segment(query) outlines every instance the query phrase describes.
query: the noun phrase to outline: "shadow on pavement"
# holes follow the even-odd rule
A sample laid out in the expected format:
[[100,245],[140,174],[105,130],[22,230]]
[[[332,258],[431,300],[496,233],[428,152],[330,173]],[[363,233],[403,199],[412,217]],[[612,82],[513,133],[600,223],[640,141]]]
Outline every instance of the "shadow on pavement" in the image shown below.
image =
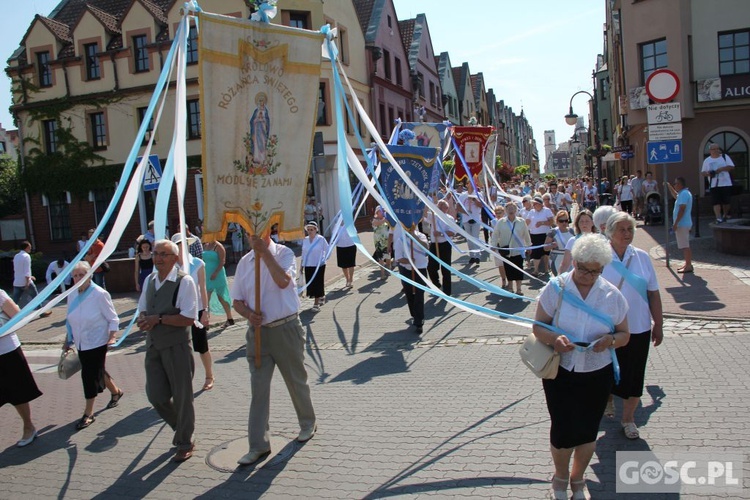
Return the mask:
[[[496,411],[484,417],[473,424],[458,432],[434,448],[417,461],[364,497],[366,499],[372,499],[428,492],[443,492],[447,490],[460,488],[462,489],[494,485],[543,484],[547,482],[539,479],[510,476],[494,476],[462,478],[429,482],[420,482],[412,484],[403,484],[411,477],[461,449],[466,446],[481,440],[523,428],[538,425],[544,421],[539,421],[487,433],[464,441],[458,442],[461,437],[480,427],[530,397],[529,395],[515,401]],[[446,449],[451,442],[458,443]]]
[[[677,275],[671,268],[670,271],[674,276],[676,281],[681,282],[682,286],[674,287],[665,287],[664,291],[671,296],[680,309],[690,312],[697,312],[714,311],[726,308],[725,304],[721,303],[719,297],[710,289],[706,280],[694,273],[689,273],[681,275]],[[700,268],[695,270],[700,273]]]

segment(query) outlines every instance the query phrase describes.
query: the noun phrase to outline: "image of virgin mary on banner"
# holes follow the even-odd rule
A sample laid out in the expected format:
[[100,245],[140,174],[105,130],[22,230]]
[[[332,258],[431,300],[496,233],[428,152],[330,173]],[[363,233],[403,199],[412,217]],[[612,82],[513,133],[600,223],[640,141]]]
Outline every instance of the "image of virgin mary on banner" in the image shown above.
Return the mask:
[[437,160],[438,168],[434,169],[427,194],[433,194],[437,192],[439,188],[440,178],[443,171],[442,166],[442,154],[445,149],[446,143],[448,139],[448,126],[444,123],[403,122],[401,127],[412,131],[415,135],[415,141],[418,146],[427,147],[435,147],[438,151]]
[[282,239],[303,238],[304,205],[316,120],[323,34],[317,32],[291,28],[279,25],[202,13],[199,17],[200,28],[199,49],[201,96],[201,127],[204,198],[204,233],[207,240],[223,240],[230,222],[240,223],[249,234],[265,234],[276,222]]
[[457,181],[461,181],[467,178],[467,171],[473,177],[481,172],[483,165],[482,160],[486,152],[487,142],[494,130],[494,127],[481,127],[471,126],[463,127],[455,126],[452,128],[453,134],[454,146],[460,151],[466,164],[461,161],[460,156],[456,154],[454,176]]
[[[379,157],[381,164],[380,182],[384,191],[383,195],[387,199],[394,211],[398,220],[408,230],[413,229],[422,217],[424,204],[407,185],[399,173],[380,152]],[[426,147],[403,145],[388,145],[388,150],[408,177],[423,193],[427,193],[433,173],[436,167],[437,149],[433,147]],[[388,215],[389,224],[395,225],[395,221]]]

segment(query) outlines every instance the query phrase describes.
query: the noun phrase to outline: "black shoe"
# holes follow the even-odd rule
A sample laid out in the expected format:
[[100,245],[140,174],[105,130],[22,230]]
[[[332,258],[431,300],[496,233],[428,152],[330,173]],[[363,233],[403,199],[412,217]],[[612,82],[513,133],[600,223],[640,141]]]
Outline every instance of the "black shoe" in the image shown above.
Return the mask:
[[415,332],[417,334],[421,334],[423,331],[423,323],[419,323],[421,324],[414,324]]

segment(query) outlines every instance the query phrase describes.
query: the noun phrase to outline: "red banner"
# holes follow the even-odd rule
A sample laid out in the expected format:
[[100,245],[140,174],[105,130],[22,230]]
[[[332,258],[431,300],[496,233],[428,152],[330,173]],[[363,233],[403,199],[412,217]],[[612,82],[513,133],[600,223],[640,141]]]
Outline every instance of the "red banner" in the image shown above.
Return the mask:
[[494,127],[461,126],[453,126],[452,131],[454,140],[464,159],[465,165],[456,154],[454,175],[455,179],[459,181],[467,178],[467,170],[473,177],[481,172],[483,165],[482,161],[485,154],[487,143],[489,138],[494,131]]

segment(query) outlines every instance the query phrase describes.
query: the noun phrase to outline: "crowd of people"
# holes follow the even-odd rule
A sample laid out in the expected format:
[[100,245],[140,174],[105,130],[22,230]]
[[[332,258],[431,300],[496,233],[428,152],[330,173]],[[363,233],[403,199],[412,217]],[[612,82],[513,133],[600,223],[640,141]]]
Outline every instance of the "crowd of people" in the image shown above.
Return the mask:
[[[539,293],[533,331],[538,340],[552,347],[562,357],[556,378],[542,381],[551,421],[550,448],[555,470],[551,485],[553,498],[567,498],[568,487],[576,498],[586,498],[584,474],[593,453],[600,419],[615,416],[614,395],[622,400],[620,421],[626,438],[640,438],[634,415],[642,395],[650,344],[657,346],[663,341],[661,301],[655,272],[647,253],[631,245],[646,194],[655,188],[650,171],[643,179],[639,170],[632,178],[623,177],[615,186],[613,206],[600,196],[592,180],[506,183],[497,188],[476,188],[470,183],[455,190],[442,189],[435,199],[436,211],[426,210],[418,227],[391,226],[382,207],[377,207],[372,218],[375,258],[381,265],[381,278],[395,265],[404,279],[401,284],[416,335],[424,332],[424,293],[425,277],[446,296],[452,296],[453,256],[456,251],[467,254],[465,272],[470,272],[491,250],[504,289],[522,297],[524,279],[548,281]],[[270,380],[277,364],[289,390],[300,425],[299,442],[313,438],[317,425],[304,366],[304,334],[299,316],[301,304],[297,278],[301,274],[315,313],[325,304],[326,262],[335,246],[346,289],[353,287],[356,247],[343,223],[334,229],[330,243],[320,232],[318,212],[305,221],[299,270],[292,250],[271,237],[246,236],[241,226],[230,229],[237,269],[231,291],[226,279],[226,252],[221,242],[202,243],[188,228],[171,239],[155,240],[152,222],[135,244],[133,283],[140,294],[138,328],[147,333],[145,363],[147,399],[174,431],[175,461],[189,460],[194,450],[193,351],[198,353],[206,375],[203,390],[212,390],[215,381],[207,336],[214,308],[227,315],[225,326],[233,324],[232,310],[249,321],[246,339],[252,390],[248,428],[248,453],[238,461],[242,465],[255,463],[270,452],[269,429]],[[98,240],[85,260],[75,265],[71,276],[76,289],[68,298],[66,350],[76,347],[81,363],[85,403],[83,415],[75,426],[81,431],[95,422],[93,407],[98,394],[107,389],[111,396],[106,408],[116,407],[125,394],[106,370],[106,353],[119,328],[119,319],[102,280],[86,276],[103,245]],[[28,402],[40,396],[16,336],[0,338],[0,359],[22,383],[0,383],[0,403],[13,403],[24,423],[18,446],[27,446],[37,437]],[[35,284],[26,269],[30,244],[19,252],[14,298],[0,293],[1,324],[18,312],[17,299]],[[676,198],[674,220],[678,243],[685,240],[690,229],[691,198],[682,178],[677,178],[669,191]],[[47,271],[57,275],[69,264],[63,260]],[[260,261],[260,289],[255,288],[256,258]],[[682,272],[693,272],[689,251]],[[254,298],[260,292],[266,298],[257,311]],[[262,341],[259,352],[254,339],[260,334]],[[463,240],[454,224],[463,228]]]

